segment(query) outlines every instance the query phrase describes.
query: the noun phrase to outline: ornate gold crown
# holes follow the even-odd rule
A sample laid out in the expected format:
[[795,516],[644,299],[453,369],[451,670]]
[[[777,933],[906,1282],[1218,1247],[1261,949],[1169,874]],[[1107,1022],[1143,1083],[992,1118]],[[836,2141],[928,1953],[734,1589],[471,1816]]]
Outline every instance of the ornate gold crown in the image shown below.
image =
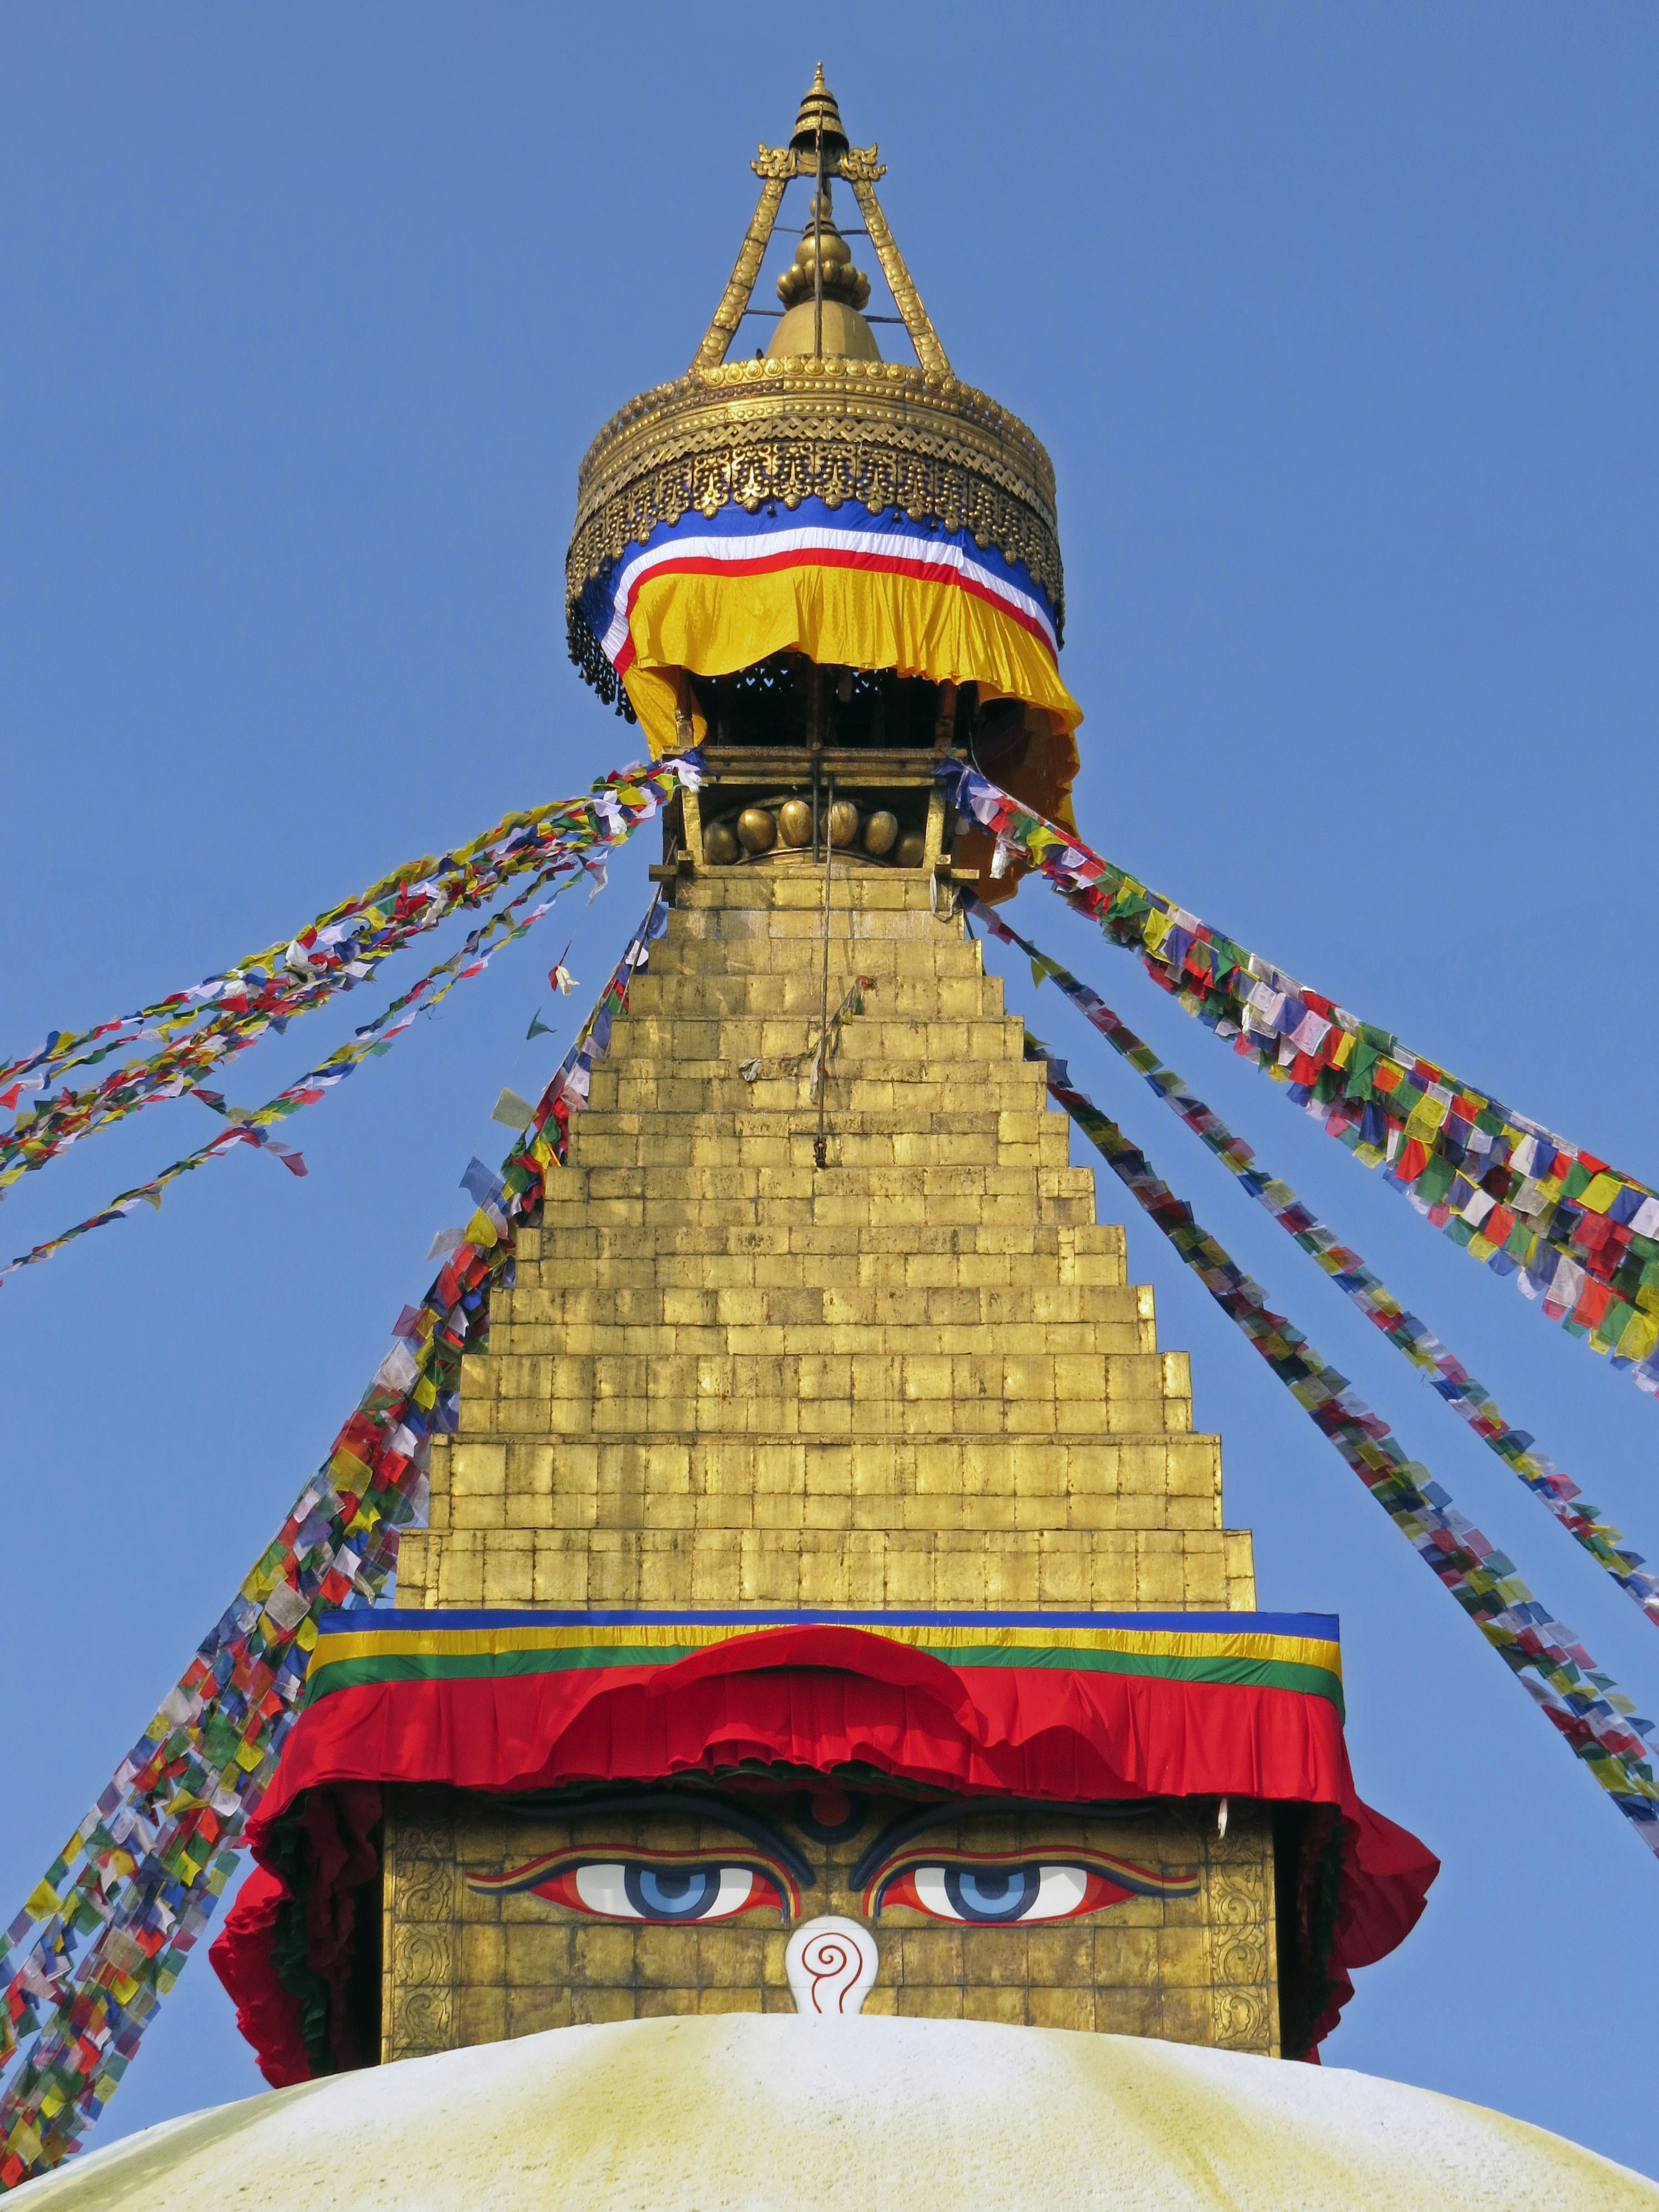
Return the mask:
[[[762,148],[751,165],[763,181],[760,198],[725,293],[687,374],[630,400],[599,432],[580,466],[576,517],[566,564],[571,656],[607,700],[617,696],[616,679],[581,611],[582,591],[658,526],[739,502],[751,513],[775,501],[789,508],[814,495],[833,508],[849,500],[960,531],[1025,566],[1062,619],[1063,586],[1052,461],[1040,441],[1018,417],[956,378],[880,209],[874,185],[886,173],[875,148],[851,149],[820,66],[787,147]],[[838,178],[850,186],[896,308],[916,351],[917,367],[883,361],[863,309],[869,290],[830,215],[830,184]],[[750,305],[787,183],[812,177],[818,185],[793,263],[779,283],[782,314]],[[728,362],[727,352],[747,315],[776,316],[777,329],[764,357]]]

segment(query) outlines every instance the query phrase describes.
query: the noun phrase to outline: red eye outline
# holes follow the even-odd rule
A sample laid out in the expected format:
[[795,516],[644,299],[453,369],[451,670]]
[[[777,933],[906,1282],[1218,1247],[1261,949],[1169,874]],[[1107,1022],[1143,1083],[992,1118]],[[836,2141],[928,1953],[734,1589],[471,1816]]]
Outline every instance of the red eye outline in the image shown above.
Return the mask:
[[863,1892],[862,1908],[866,1919],[878,1920],[887,1904],[906,1905],[935,1920],[940,1917],[917,1894],[914,1876],[921,1869],[937,1867],[1013,1872],[1060,1867],[1080,1869],[1085,1875],[1085,1901],[1067,1912],[1046,1916],[1039,1922],[973,1920],[964,1917],[959,1924],[985,1926],[1048,1925],[1081,1917],[1139,1895],[1166,1899],[1190,1899],[1199,1894],[1198,1877],[1166,1875],[1100,1851],[1060,1845],[1007,1852],[974,1852],[952,1849],[913,1847],[898,1855],[878,1870]]
[[799,1917],[800,1893],[796,1881],[781,1862],[764,1856],[712,1848],[676,1851],[618,1845],[567,1850],[541,1856],[496,1874],[466,1873],[467,1887],[476,1895],[490,1896],[531,1893],[593,1918],[613,1920],[617,1924],[692,1926],[713,1923],[648,1914],[608,1915],[599,1911],[579,1895],[575,1880],[581,1869],[603,1865],[653,1870],[660,1868],[745,1870],[756,1878],[756,1893],[734,1911],[719,1916],[720,1923],[763,1907],[779,1907],[790,1920]]

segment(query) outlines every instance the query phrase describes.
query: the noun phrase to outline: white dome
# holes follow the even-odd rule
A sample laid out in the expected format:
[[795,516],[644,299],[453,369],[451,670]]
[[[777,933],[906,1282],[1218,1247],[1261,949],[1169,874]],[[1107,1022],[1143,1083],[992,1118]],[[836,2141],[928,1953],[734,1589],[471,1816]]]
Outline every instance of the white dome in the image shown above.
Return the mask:
[[1659,2208],[1659,2186],[1548,2133],[1461,2101],[1360,2075],[1140,2039],[921,2019],[721,2015],[575,2027],[331,2078],[161,2124],[25,2187],[14,2200],[31,2212],[998,2212],[1006,2206],[1098,2212],[1593,2212]]

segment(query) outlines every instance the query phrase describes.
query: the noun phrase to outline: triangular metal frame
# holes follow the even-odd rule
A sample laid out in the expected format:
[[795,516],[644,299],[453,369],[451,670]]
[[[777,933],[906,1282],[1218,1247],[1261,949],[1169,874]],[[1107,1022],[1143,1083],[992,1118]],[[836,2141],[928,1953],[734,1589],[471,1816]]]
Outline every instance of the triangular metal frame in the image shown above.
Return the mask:
[[[787,183],[797,177],[817,178],[818,156],[812,151],[761,145],[751,166],[763,182],[761,194],[731,277],[707,332],[690,365],[692,371],[718,367],[725,362],[750,301]],[[824,152],[824,174],[845,179],[854,194],[884,278],[924,372],[944,378],[952,375],[949,362],[875,196],[875,184],[886,172],[874,144],[867,149]]]

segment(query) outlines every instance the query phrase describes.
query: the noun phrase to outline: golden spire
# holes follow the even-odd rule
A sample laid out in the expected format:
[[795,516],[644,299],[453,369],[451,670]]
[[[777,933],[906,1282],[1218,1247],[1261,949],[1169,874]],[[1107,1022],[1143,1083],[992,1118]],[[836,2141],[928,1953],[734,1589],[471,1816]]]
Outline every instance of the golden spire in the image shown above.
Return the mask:
[[790,267],[778,278],[777,293],[787,309],[814,297],[816,266],[821,246],[823,268],[823,289],[825,300],[843,301],[860,310],[870,299],[870,279],[853,266],[850,250],[836,227],[831,214],[830,187],[827,182],[823,192],[813,198],[806,227]]
[[825,155],[833,162],[849,145],[834,96],[827,88],[821,60],[817,65],[814,82],[800,104],[793,133],[789,143],[792,149],[817,155],[820,131]]
[[[686,375],[633,398],[598,434],[582,463],[566,576],[572,657],[607,702],[617,696],[617,678],[583,610],[584,595],[630,547],[694,511],[710,520],[730,502],[750,510],[810,496],[901,508],[952,532],[963,529],[1028,569],[1060,616],[1064,595],[1051,460],[1030,428],[989,398],[958,381],[886,222],[875,188],[886,172],[875,146],[853,148],[820,64],[786,146],[762,145],[752,162],[762,191],[728,283]],[[789,183],[811,180],[815,196],[792,263],[778,284],[784,307],[763,356],[746,358],[740,340],[757,284]],[[847,189],[918,361],[884,361],[863,313],[870,287],[830,214],[832,181]],[[822,298],[816,279],[822,247]]]
[[[791,264],[778,279],[776,289],[787,312],[778,324],[767,350],[768,359],[811,354],[874,362],[881,358],[874,335],[861,312],[870,298],[870,279],[853,265],[850,249],[832,222],[830,185],[826,178],[822,191],[814,196],[805,229]],[[822,259],[822,289],[819,295],[817,270]]]

